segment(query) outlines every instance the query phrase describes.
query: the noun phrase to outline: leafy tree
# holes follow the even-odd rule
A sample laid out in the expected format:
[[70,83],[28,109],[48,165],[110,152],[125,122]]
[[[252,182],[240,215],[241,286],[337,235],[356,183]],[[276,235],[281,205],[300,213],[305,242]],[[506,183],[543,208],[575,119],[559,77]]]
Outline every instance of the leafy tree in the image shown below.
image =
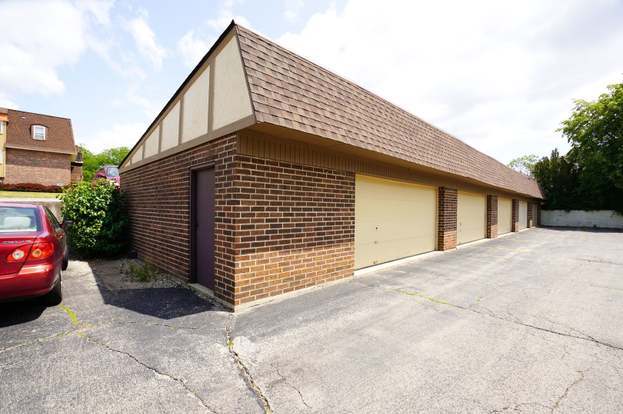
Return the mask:
[[539,161],[539,157],[533,153],[528,155],[521,156],[509,161],[511,162],[507,165],[511,168],[526,175],[532,176],[533,166]]
[[576,101],[574,109],[569,119],[563,121],[561,131],[572,146],[568,157],[577,164],[579,177],[579,192],[583,197],[591,200],[591,206],[602,208],[623,210],[623,83],[608,86],[608,91],[592,102],[581,100]]
[[539,183],[546,199],[544,207],[552,209],[615,210],[623,213],[623,84],[608,85],[608,92],[600,95],[598,99],[592,102],[581,100],[576,101],[571,116],[563,122],[560,130],[571,145],[570,151],[564,156],[559,155],[555,149],[551,155],[540,160],[533,166],[533,174]]
[[538,182],[545,198],[545,203],[544,207],[547,209],[577,209],[581,208],[577,200],[578,177],[577,166],[567,160],[564,156],[560,156],[556,149],[551,152],[550,157],[545,157],[534,164],[532,172],[535,178]]
[[108,164],[113,165],[118,165],[129,152],[129,148],[125,147],[110,148],[95,154],[88,150],[85,146],[80,146],[83,157],[83,175],[85,181],[92,181],[96,171],[101,167]]

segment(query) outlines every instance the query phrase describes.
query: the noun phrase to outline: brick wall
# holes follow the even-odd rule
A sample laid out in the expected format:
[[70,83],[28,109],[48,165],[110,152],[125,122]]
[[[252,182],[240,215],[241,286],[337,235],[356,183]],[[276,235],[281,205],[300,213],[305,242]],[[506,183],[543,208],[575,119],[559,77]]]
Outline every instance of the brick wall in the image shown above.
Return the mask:
[[71,183],[76,183],[82,180],[83,178],[83,169],[82,165],[71,165],[70,178],[71,176]]
[[238,156],[239,166],[236,171],[235,187],[239,187],[240,202],[236,207],[236,232],[235,239],[236,261],[236,305],[347,277],[352,276],[354,264],[354,223],[355,181],[354,174],[315,167],[309,167],[245,156]]
[[487,238],[497,238],[497,225],[498,217],[497,219],[498,209],[498,203],[497,196],[493,195],[487,195],[487,212],[486,235]]
[[190,170],[193,166],[212,161],[215,167],[215,260],[215,295],[226,302],[236,305],[351,276],[354,265],[354,174],[313,167],[308,167],[236,154],[236,137],[232,136],[197,147],[151,164],[122,173],[122,189],[127,192],[130,211],[132,244],[139,257],[184,280],[188,280],[191,273],[190,193]]
[[190,230],[191,184],[191,168],[210,163],[215,164],[215,295],[223,300],[233,304],[234,282],[234,251],[233,247],[234,235],[235,206],[239,197],[233,185],[233,176],[235,169],[236,136],[229,136],[199,146],[147,165],[121,173],[122,190],[127,193],[130,213],[132,246],[137,252],[139,257],[184,280],[191,278],[191,234]]
[[45,185],[59,185],[64,186],[70,184],[71,180],[70,161],[70,155],[45,152],[6,148],[6,168],[4,182],[8,184],[37,183]]
[[512,199],[512,220],[511,231],[514,232],[518,232],[519,230],[519,200],[515,199]]
[[457,189],[445,187],[439,187],[438,192],[438,239],[437,237],[438,250],[447,250],[455,248],[457,244],[457,199],[458,193]]
[[533,222],[533,203],[528,202],[527,205],[527,228],[534,227]]

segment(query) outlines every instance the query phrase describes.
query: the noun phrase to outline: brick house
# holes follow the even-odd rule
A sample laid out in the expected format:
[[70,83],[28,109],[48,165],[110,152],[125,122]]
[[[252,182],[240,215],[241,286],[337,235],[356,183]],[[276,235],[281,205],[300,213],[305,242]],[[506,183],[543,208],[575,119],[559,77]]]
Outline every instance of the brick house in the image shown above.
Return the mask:
[[232,22],[171,98],[121,164],[121,187],[129,196],[132,244],[140,258],[182,279],[205,286],[221,302],[235,309],[265,298],[352,276],[359,269],[435,250],[449,250],[461,244],[533,227],[542,195],[536,182],[381,98]]
[[9,109],[0,108],[0,181],[4,184],[36,184],[60,186],[65,186],[82,178],[81,159],[77,155],[70,119]]

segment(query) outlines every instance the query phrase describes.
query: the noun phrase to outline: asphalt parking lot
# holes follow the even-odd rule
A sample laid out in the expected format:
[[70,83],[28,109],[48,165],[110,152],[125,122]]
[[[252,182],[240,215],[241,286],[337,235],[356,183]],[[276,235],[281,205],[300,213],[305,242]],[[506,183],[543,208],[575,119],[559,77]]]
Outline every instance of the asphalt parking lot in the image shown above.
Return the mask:
[[623,233],[544,229],[532,229],[514,235],[469,245],[451,252],[423,256],[411,262],[359,276],[351,280],[231,315],[180,286],[118,288],[106,282],[106,275],[118,270],[107,262],[72,262],[64,277],[65,300],[62,306],[46,308],[36,302],[0,305],[0,412],[185,412],[248,413],[269,411],[279,413],[314,412],[320,413],[437,412],[621,413],[623,404]]

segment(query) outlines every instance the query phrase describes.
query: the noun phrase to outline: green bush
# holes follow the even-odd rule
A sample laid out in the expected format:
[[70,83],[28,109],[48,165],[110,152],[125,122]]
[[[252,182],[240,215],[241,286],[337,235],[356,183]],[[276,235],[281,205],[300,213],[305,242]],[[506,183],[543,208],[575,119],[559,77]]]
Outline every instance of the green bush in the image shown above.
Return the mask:
[[125,197],[113,184],[105,180],[99,180],[95,183],[87,182],[79,183],[65,189],[59,198],[63,201],[62,213],[65,220],[73,221],[73,225],[68,230],[70,247],[77,253],[86,257],[108,257],[118,255],[124,252],[128,245],[128,220]]

